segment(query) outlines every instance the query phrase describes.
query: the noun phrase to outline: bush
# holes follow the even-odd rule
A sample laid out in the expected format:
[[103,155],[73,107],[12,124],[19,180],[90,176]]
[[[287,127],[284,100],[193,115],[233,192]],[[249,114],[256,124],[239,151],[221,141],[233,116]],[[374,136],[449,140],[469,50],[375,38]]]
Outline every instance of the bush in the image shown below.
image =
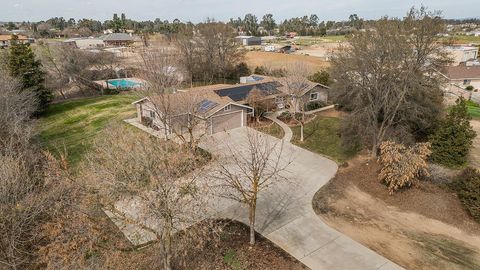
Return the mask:
[[378,160],[382,168],[380,172],[379,177],[388,187],[390,194],[401,188],[409,187],[420,177],[429,175],[427,168],[428,168],[427,159],[431,152],[429,143],[419,143],[411,147],[406,147],[405,145],[396,143],[391,141],[385,141],[380,146],[380,155]]
[[321,71],[319,71],[310,76],[309,79],[310,81],[322,84],[328,86],[332,83],[330,76],[330,75],[327,71],[323,70]]
[[461,97],[451,109],[447,116],[442,122],[439,127],[430,139],[432,146],[432,154],[431,158],[433,162],[452,167],[458,167],[463,165],[466,163],[468,154],[476,134],[469,122],[471,118],[467,111],[466,101]]
[[323,107],[327,105],[323,102],[312,102],[308,103],[305,107],[306,111],[309,111],[318,109]]
[[290,112],[286,111],[284,112],[282,112],[277,118],[280,120],[284,122],[290,122],[292,120],[292,116]]
[[471,91],[475,89],[474,88],[472,85],[470,85],[466,87],[465,90]]
[[269,75],[266,73],[268,73],[265,67],[263,66],[257,66],[254,70],[254,74],[261,75]]
[[478,222],[480,222],[480,174],[478,170],[471,168],[467,168],[458,177],[455,181],[449,184],[450,188],[452,188],[457,194],[461,202],[469,214]]
[[120,90],[115,88],[106,88],[103,90],[103,94],[106,95],[115,95],[120,93]]

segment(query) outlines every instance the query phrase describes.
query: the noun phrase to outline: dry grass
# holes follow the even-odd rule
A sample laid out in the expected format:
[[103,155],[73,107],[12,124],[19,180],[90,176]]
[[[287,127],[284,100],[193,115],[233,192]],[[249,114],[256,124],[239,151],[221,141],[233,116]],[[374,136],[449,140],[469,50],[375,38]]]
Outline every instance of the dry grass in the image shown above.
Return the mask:
[[318,70],[327,68],[330,64],[318,57],[302,55],[290,54],[286,54],[270,52],[253,51],[249,51],[246,55],[246,61],[249,66],[252,70],[259,66],[267,66],[274,69],[284,68],[286,65],[297,62],[302,62],[306,64],[308,68],[314,70]]

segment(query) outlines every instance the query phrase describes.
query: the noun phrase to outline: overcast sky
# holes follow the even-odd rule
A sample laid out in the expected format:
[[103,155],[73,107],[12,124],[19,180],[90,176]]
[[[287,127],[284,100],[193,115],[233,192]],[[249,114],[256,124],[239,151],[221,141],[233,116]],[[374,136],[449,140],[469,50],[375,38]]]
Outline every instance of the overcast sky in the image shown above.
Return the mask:
[[103,21],[111,18],[113,13],[125,13],[128,18],[139,20],[153,20],[157,18],[172,20],[177,18],[183,21],[199,22],[209,17],[218,20],[227,20],[232,17],[242,16],[247,13],[252,13],[260,17],[266,13],[272,13],[277,21],[287,18],[316,13],[321,20],[346,20],[350,14],[356,13],[363,18],[372,19],[387,15],[395,17],[402,17],[410,7],[425,5],[431,10],[442,10],[445,18],[467,18],[480,16],[480,4],[478,0],[426,0],[422,1],[404,0],[273,0],[146,0],[0,0],[0,21],[34,21],[45,20],[52,17],[76,18],[91,18]]

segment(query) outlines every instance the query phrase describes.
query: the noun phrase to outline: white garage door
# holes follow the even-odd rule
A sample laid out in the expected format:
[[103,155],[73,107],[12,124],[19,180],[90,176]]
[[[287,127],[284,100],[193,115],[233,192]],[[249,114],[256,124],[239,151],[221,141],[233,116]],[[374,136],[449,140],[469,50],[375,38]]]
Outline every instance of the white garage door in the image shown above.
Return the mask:
[[241,127],[243,126],[242,119],[243,121],[242,113],[244,112],[241,110],[233,112],[232,112],[212,117],[212,123],[211,134],[215,133]]

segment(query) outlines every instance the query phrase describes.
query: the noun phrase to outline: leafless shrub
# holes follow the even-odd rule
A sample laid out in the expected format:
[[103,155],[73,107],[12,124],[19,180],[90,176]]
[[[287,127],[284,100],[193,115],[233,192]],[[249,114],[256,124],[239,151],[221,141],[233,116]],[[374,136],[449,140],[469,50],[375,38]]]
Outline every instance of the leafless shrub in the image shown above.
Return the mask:
[[386,183],[391,194],[399,189],[410,186],[420,177],[429,175],[428,168],[427,157],[431,154],[430,145],[429,143],[418,143],[415,145],[410,147],[390,141],[385,141],[380,146],[380,155],[378,159],[382,167],[379,176],[380,180]]

